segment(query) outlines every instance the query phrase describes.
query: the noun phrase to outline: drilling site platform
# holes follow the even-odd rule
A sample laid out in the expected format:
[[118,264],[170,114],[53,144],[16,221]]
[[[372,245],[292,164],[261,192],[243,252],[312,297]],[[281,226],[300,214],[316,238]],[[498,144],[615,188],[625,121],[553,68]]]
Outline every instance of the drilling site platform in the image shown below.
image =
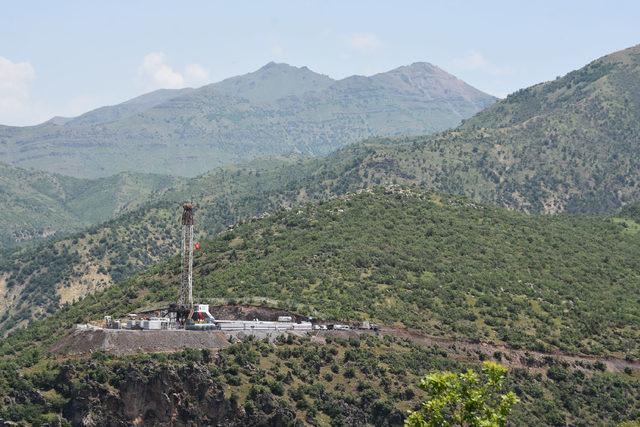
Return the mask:
[[[158,311],[156,315],[152,316],[134,313],[128,315],[127,319],[114,319],[110,316],[105,317],[105,328],[112,330],[138,330],[173,331],[177,330],[194,331],[221,330],[232,331],[309,331],[314,329],[314,325],[307,321],[295,322],[291,316],[280,316],[275,320],[242,320],[236,319],[218,320],[210,313],[208,304],[194,303],[193,298],[193,268],[194,246],[194,204],[190,202],[182,203],[181,226],[182,224],[181,263],[182,267],[177,301]],[[94,325],[84,325],[88,328],[99,328]]]

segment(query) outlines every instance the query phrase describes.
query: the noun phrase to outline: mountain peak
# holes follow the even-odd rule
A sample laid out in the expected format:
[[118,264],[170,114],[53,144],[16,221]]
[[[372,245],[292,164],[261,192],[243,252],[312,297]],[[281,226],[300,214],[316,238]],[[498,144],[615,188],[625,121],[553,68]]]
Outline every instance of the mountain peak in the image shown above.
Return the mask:
[[398,67],[380,75],[399,75],[408,76],[414,78],[442,79],[453,80],[458,80],[457,78],[439,67],[428,62],[415,62],[411,64]]
[[296,96],[305,93],[324,89],[335,82],[330,77],[315,72],[306,67],[298,67],[283,63],[272,62],[266,64],[254,72],[224,80],[224,81],[210,85],[213,90],[229,95],[236,96],[259,102],[269,101],[290,96]]
[[290,65],[286,63],[277,63],[273,61],[270,61],[259,69],[257,70],[259,71],[276,70],[282,70],[298,68]]
[[[311,70],[306,66],[298,67],[285,63],[279,63],[272,61],[266,64],[253,73],[274,73],[272,72],[281,73],[296,73],[294,72],[306,73],[316,75],[322,75]],[[253,74],[252,72],[248,74]]]
[[409,65],[398,67],[390,72],[397,71],[402,71],[431,72],[444,72],[442,69],[435,65],[428,62],[415,62]]
[[377,83],[405,93],[418,93],[434,99],[445,99],[454,95],[474,104],[481,109],[494,102],[496,98],[473,87],[437,66],[427,62],[415,62],[411,64],[399,67],[389,71],[371,76],[370,79]]

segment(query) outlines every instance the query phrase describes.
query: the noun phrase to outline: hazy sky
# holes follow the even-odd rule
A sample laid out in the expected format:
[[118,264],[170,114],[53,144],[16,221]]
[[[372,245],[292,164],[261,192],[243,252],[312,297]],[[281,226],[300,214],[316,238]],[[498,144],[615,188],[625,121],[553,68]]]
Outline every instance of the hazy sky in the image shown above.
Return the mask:
[[607,53],[640,43],[640,1],[489,1],[259,1],[84,1],[39,1],[17,0],[0,5],[0,124],[20,125],[39,123],[55,115],[72,116],[102,105],[117,103],[159,87],[197,86],[255,70],[271,60],[309,68],[335,78],[356,74],[368,75],[418,61],[432,62],[484,91],[501,97],[523,87],[561,75]]

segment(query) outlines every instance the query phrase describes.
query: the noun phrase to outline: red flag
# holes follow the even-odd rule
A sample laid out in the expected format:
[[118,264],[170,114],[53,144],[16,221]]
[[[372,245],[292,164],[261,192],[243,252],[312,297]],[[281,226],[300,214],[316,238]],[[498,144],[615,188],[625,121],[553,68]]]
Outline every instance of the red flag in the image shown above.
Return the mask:
[[199,242],[196,242],[194,247],[195,247],[196,250],[200,250],[201,248],[201,246]]

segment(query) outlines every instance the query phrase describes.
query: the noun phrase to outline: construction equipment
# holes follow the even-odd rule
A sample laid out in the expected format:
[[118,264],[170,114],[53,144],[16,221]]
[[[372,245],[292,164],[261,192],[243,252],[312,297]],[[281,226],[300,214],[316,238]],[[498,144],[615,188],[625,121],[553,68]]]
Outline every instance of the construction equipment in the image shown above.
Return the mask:
[[190,316],[185,326],[185,329],[192,330],[206,330],[219,329],[219,327],[216,323],[216,319],[213,317],[209,311],[209,304],[194,304],[192,309],[190,313]]

